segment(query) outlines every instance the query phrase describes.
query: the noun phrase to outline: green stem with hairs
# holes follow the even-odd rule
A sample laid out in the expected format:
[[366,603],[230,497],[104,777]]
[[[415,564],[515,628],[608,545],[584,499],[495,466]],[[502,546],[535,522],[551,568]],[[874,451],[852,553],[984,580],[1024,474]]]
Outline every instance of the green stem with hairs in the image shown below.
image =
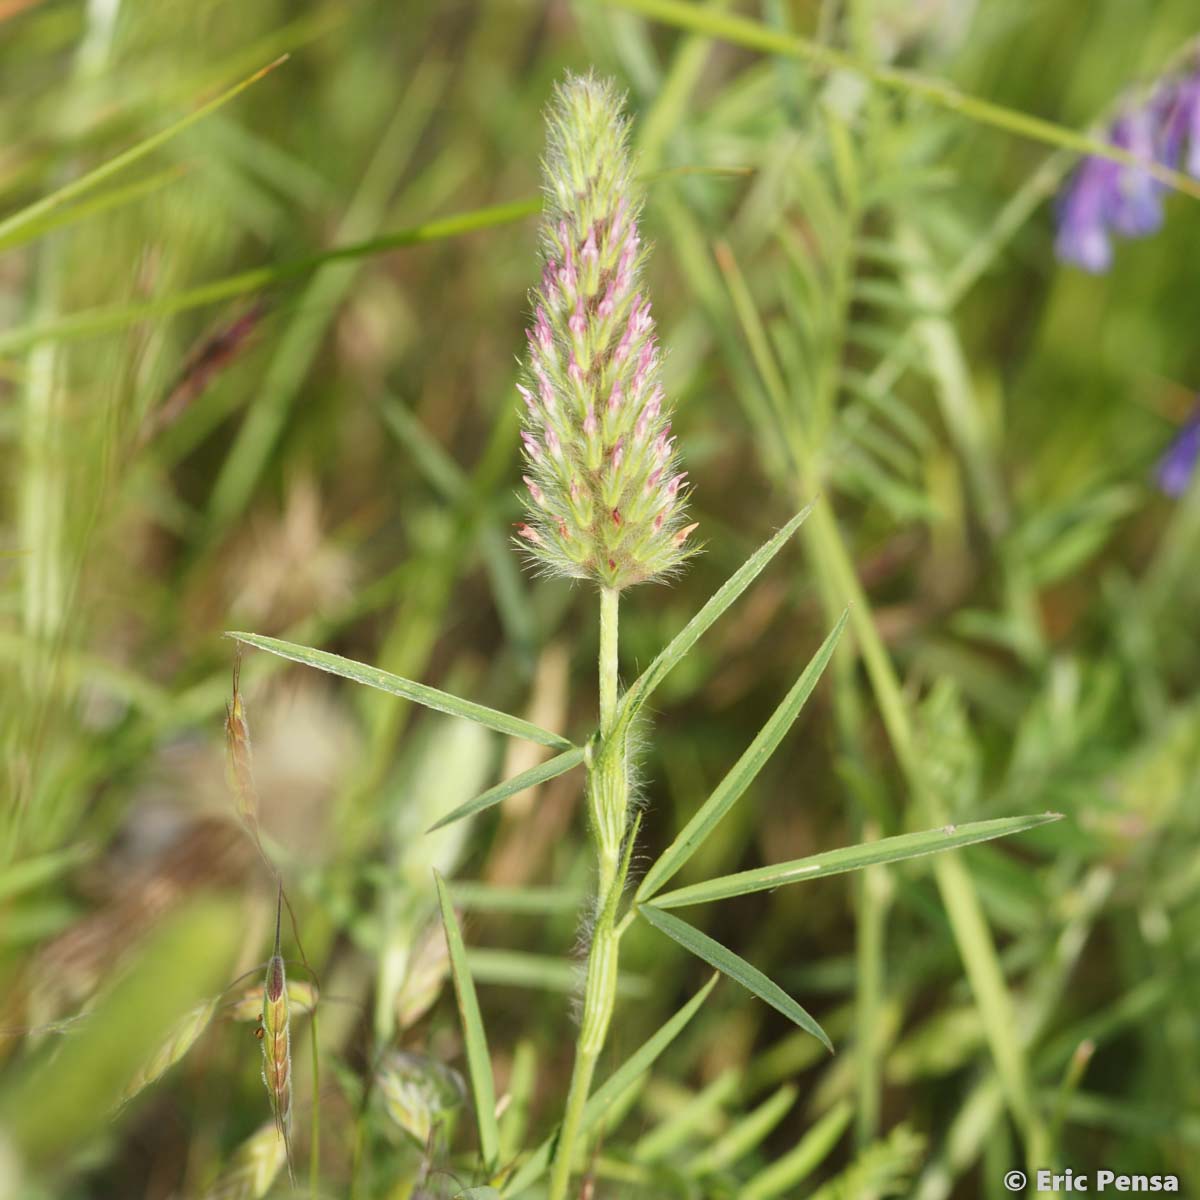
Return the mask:
[[600,732],[587,753],[587,795],[592,836],[597,852],[598,877],[595,904],[596,918],[588,958],[582,1015],[564,1115],[551,1170],[548,1200],[566,1200],[584,1111],[598,1059],[605,1042],[616,995],[620,932],[616,925],[617,908],[628,866],[631,837],[623,862],[621,854],[628,806],[628,788],[624,730],[616,727],[618,688],[618,590],[603,588],[600,594],[600,633],[599,678]]
[[618,623],[619,591],[604,587],[600,593],[600,622],[599,685],[600,727],[601,738],[607,737],[611,729],[615,716],[618,686]]

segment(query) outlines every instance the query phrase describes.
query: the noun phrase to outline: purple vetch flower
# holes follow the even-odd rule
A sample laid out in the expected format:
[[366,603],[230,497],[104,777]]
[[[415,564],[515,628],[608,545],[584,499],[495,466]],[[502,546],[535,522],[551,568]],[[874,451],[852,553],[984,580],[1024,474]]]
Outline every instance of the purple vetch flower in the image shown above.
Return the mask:
[[695,526],[685,523],[686,473],[679,472],[661,380],[661,364],[650,300],[640,286],[646,253],[637,228],[641,204],[628,149],[628,124],[613,84],[590,76],[570,76],[557,88],[547,116],[548,143],[544,166],[546,200],[542,237],[544,264],[540,286],[531,296],[533,313],[521,385],[524,454],[529,505],[517,535],[530,555],[551,570],[617,590],[671,573],[693,552],[687,541]]
[[1164,130],[1163,161],[1168,165],[1185,172],[1195,178],[1200,178],[1200,67],[1188,76],[1165,87],[1159,99],[1159,107]]
[[[1161,185],[1145,171],[1095,156],[1084,158],[1061,195],[1058,208],[1059,230],[1055,248],[1059,258],[1096,274],[1108,270],[1112,260],[1111,234],[1115,233],[1127,238],[1145,237],[1159,229],[1162,221]],[[1133,110],[1116,119],[1109,134],[1113,144],[1147,161],[1156,161],[1159,138],[1150,110]]]
[[1190,486],[1200,455],[1200,405],[1175,437],[1159,461],[1156,471],[1157,484],[1165,494],[1174,498],[1182,497]]
[[1094,273],[1104,273],[1112,263],[1112,249],[1109,228],[1109,212],[1120,166],[1106,159],[1090,157],[1083,160],[1060,196],[1058,207],[1058,232],[1055,247],[1058,258]]
[[[1113,229],[1124,237],[1135,238],[1147,236],[1157,231],[1162,222],[1162,185],[1144,170],[1116,164],[1115,184],[1110,200],[1110,218]],[[1117,119],[1112,128],[1112,143],[1141,160],[1152,162],[1157,160],[1161,133],[1150,108],[1132,110]]]
[[[1058,258],[1094,273],[1106,272],[1112,261],[1112,235],[1135,239],[1156,233],[1163,221],[1163,185],[1145,170],[1093,156],[1082,160],[1061,192],[1057,206],[1058,231],[1055,246]],[[1185,76],[1161,81],[1145,102],[1125,109],[1111,124],[1108,134],[1111,143],[1145,162],[1159,164],[1200,177],[1200,65]]]

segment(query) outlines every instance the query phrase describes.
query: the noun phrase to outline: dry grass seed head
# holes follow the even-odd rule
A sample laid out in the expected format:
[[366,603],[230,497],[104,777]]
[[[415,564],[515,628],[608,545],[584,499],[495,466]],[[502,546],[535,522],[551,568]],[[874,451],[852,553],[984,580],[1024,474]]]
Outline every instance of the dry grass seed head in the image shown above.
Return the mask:
[[125,1104],[144,1089],[153,1083],[184,1057],[200,1038],[208,1027],[217,1008],[218,998],[205,1001],[191,1009],[175,1026],[155,1055],[142,1066],[130,1081],[121,1097],[120,1104]]
[[263,1079],[268,1091],[276,1126],[284,1147],[290,1177],[294,1179],[290,1140],[292,1103],[289,1000],[285,964],[280,952],[283,891],[280,883],[277,905],[277,917],[274,952],[268,964],[263,991],[262,1028]]
[[[263,989],[258,983],[252,983],[235,999],[231,1002],[225,1011],[225,1015],[232,1021],[260,1021],[263,1010]],[[308,981],[290,978],[286,982],[289,1010],[307,1014],[314,1010],[319,998],[319,991],[316,984]]]
[[261,1200],[270,1190],[286,1159],[286,1151],[273,1122],[263,1126],[239,1147],[228,1168],[202,1196],[202,1200]]

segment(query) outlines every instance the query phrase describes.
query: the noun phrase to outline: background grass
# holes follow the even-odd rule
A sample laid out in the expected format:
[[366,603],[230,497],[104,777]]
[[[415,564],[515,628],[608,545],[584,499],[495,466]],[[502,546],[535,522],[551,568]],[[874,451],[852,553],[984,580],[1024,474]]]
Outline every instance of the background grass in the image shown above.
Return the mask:
[[[532,282],[542,107],[563,69],[595,66],[627,87],[649,191],[652,286],[705,553],[673,587],[633,591],[622,609],[624,676],[629,682],[752,549],[819,492],[801,536],[660,688],[644,732],[642,865],[657,857],[756,734],[849,601],[851,629],[792,734],[673,886],[926,826],[1054,808],[1068,819],[929,868],[923,861],[689,910],[687,918],[777,980],[831,1033],[837,1056],[725,982],[649,1074],[610,1111],[593,1169],[597,1196],[808,1196],[837,1178],[845,1196],[993,1197],[1034,1145],[1046,1165],[1173,1173],[1200,1187],[1196,812],[1200,781],[1197,613],[1200,494],[1169,502],[1152,485],[1153,464],[1191,409],[1199,371],[1193,298],[1200,206],[1174,194],[1159,235],[1119,246],[1113,272],[1098,278],[1055,264],[1051,196],[1073,159],[1065,152],[904,91],[592,3],[0,2],[0,209],[18,215],[287,53],[287,61],[111,178],[8,231],[0,261],[0,436],[4,443],[0,634],[5,829],[0,872],[0,1195],[69,1197],[203,1195],[223,1173],[250,1196],[266,1104],[252,1030],[219,1014],[181,1061],[110,1120],[97,1117],[145,1058],[150,1033],[268,956],[275,894],[225,788],[221,721],[237,628],[322,646],[584,739],[596,721],[592,596],[525,573],[508,537],[519,512],[514,378]],[[576,771],[426,838],[438,817],[552,753],[251,652],[241,678],[255,744],[264,841],[284,871],[306,954],[322,978],[319,1190],[330,1196],[448,1195],[479,1181],[474,1118],[454,1105],[428,1152],[402,1132],[381,1092],[440,1113],[430,1080],[466,1066],[451,988],[418,968],[438,906],[433,873],[489,885],[455,893],[500,1094],[502,1154],[538,1144],[557,1118],[570,1067],[570,1000],[589,865]],[[1174,60],[1196,30],[1193,4],[859,0],[817,5],[766,0],[737,9],[766,27],[954,83],[963,93],[1079,131]],[[707,971],[653,929],[633,927],[605,1076],[703,985]],[[304,1017],[293,1032],[299,1164],[307,1167],[312,1098]],[[224,356],[209,341],[250,312],[254,330]],[[396,1083],[396,1047],[417,1083]],[[999,973],[972,956],[996,945]],[[146,940],[170,916],[175,937]]]

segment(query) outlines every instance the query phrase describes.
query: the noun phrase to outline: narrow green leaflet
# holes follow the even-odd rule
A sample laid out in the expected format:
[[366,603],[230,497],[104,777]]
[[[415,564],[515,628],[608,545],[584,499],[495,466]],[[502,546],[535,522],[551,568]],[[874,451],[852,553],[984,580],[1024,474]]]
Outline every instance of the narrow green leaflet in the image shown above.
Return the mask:
[[91,189],[139,160],[232,100],[268,74],[286,60],[286,55],[262,68],[249,77],[191,113],[39,200],[27,206],[0,222],[0,251],[25,241],[29,228],[50,212]]
[[[697,993],[610,1076],[587,1101],[581,1125],[581,1133],[589,1132],[606,1114],[611,1105],[650,1067],[688,1023],[708,997],[718,978],[715,974]],[[502,1191],[503,1200],[512,1200],[534,1184],[548,1169],[557,1136],[557,1131],[534,1151]]]
[[521,719],[362,663],[330,653],[269,637],[251,633],[231,631],[226,636],[285,658],[409,700],[435,710],[466,719],[502,733],[561,750],[577,749],[569,740]]
[[470,1187],[456,1194],[455,1200],[500,1200],[500,1193],[490,1186]]
[[460,930],[445,883],[440,873],[434,871],[461,1022],[465,1039],[469,1073],[474,1101],[482,1155],[486,1164],[494,1165],[498,1159],[499,1135],[496,1114],[495,1087],[484,1028]]
[[749,786],[790,729],[814,688],[829,661],[846,625],[848,614],[844,612],[834,628],[814,655],[790,691],[733,767],[684,828],[647,872],[637,891],[636,900],[640,902],[652,896],[690,859]]
[[723,1107],[737,1095],[744,1081],[741,1069],[729,1066],[701,1090],[685,1101],[682,1106],[641,1137],[633,1147],[633,1162],[648,1164],[661,1161],[681,1146],[698,1130],[720,1114]]
[[688,623],[656,657],[625,694],[618,718],[618,725],[627,727],[672,668],[686,655],[699,639],[750,585],[804,521],[811,510],[811,503],[795,516],[753,554],[713,595]]
[[500,783],[461,805],[432,825],[426,832],[431,833],[445,826],[494,806],[512,795],[565,773],[581,763],[585,752],[577,746]]
[[711,966],[725,974],[819,1040],[832,1052],[834,1047],[827,1035],[816,1020],[769,978],[738,955],[702,932],[671,914],[661,911],[651,904],[642,904],[637,911],[648,923]]
[[795,1193],[793,1189],[824,1161],[843,1134],[853,1114],[853,1109],[847,1101],[840,1101],[807,1131],[795,1147],[766,1167],[739,1190],[739,1200],[768,1200]]
[[798,1095],[798,1088],[792,1084],[784,1084],[762,1103],[694,1157],[687,1168],[687,1174],[694,1178],[724,1170],[739,1161],[761,1144],[794,1105]]
[[1062,813],[1044,813],[976,822],[959,826],[948,825],[939,829],[895,836],[726,876],[658,895],[654,902],[656,907],[667,908],[700,903],[772,889],[795,882],[853,871],[868,866],[905,860],[1007,836],[1061,819]]
[[808,1200],[843,1200],[847,1197],[913,1195],[913,1176],[925,1157],[926,1139],[904,1123],[896,1126],[883,1138],[864,1147],[849,1167],[825,1182],[816,1190],[807,1192]]

